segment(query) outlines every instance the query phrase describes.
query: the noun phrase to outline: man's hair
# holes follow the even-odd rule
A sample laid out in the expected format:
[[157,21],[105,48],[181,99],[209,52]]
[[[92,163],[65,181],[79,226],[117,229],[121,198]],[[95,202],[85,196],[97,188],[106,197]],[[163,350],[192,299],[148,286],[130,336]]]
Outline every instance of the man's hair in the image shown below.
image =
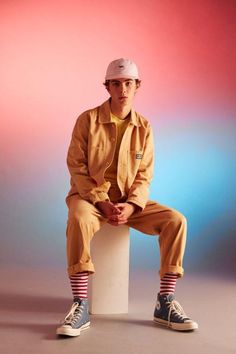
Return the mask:
[[[109,86],[109,84],[111,80],[106,80],[103,84],[106,88],[107,90]],[[137,79],[135,79],[136,85],[138,88],[140,86],[141,82],[141,80]]]

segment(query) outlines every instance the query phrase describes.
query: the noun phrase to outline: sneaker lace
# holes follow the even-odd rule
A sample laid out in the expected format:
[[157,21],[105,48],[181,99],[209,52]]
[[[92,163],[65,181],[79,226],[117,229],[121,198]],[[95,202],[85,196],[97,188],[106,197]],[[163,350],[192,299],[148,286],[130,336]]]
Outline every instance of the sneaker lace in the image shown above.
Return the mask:
[[183,309],[177,300],[172,300],[169,304],[168,322],[168,326],[170,324],[171,320],[171,314],[173,313],[178,316],[182,320],[187,317]]
[[75,324],[80,317],[81,317],[83,310],[83,306],[80,306],[78,302],[74,302],[70,310],[64,319],[63,322],[64,325],[71,325]]

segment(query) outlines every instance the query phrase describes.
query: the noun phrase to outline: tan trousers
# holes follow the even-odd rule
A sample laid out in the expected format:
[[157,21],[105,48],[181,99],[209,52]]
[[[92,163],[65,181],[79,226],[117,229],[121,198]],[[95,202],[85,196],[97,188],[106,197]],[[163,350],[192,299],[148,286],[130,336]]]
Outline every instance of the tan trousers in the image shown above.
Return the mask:
[[[148,201],[147,205],[143,211],[135,212],[128,220],[127,225],[146,234],[153,235],[159,235],[160,257],[160,275],[161,277],[168,272],[176,273],[181,278],[184,272],[182,265],[186,241],[186,231],[187,227],[185,218],[182,214],[175,210],[152,201]],[[90,242],[94,235],[107,220],[94,205],[82,199],[77,194],[67,198],[68,212],[68,218],[66,234],[67,238],[67,248],[68,274],[72,275],[78,272],[87,271],[93,274],[95,270],[90,253]]]

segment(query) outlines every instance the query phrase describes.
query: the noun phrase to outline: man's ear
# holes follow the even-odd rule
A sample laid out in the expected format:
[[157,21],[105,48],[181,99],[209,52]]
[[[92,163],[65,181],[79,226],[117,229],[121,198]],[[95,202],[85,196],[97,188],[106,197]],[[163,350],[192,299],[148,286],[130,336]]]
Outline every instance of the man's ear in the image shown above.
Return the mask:
[[140,83],[137,83],[136,85],[135,94],[136,94],[140,86]]
[[110,93],[109,86],[109,81],[105,81],[103,84],[108,92]]
[[106,89],[108,92],[109,94],[110,92],[109,83],[107,86],[106,84]]

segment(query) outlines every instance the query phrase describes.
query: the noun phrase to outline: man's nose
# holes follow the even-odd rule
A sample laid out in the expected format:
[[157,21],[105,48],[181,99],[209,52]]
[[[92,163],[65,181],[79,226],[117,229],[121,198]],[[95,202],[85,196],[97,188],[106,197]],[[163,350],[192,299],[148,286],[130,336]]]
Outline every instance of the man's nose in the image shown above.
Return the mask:
[[121,90],[122,94],[125,94],[126,92],[126,87],[125,83],[121,85]]

